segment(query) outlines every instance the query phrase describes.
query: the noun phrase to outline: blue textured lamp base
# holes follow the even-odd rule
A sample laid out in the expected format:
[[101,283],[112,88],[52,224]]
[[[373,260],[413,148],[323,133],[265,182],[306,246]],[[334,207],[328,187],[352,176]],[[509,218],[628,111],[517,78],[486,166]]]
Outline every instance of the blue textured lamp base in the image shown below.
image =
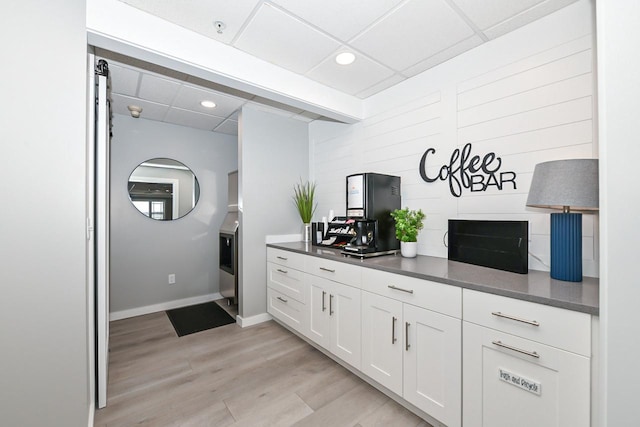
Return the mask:
[[578,282],[582,281],[582,213],[551,213],[551,270],[550,274],[552,278],[565,281]]

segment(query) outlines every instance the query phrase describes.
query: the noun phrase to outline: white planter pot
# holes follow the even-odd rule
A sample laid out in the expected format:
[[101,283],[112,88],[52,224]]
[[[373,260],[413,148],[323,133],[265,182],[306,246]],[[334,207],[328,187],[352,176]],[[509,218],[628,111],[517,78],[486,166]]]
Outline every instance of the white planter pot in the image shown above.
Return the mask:
[[400,242],[401,255],[404,257],[412,258],[417,256],[417,242]]

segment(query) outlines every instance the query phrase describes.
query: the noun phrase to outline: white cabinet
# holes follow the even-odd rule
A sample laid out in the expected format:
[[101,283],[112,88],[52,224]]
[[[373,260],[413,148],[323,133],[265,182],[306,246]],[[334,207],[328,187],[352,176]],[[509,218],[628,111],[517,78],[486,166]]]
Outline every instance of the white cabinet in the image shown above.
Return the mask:
[[306,304],[306,286],[304,270],[304,262],[305,256],[268,247],[267,254],[267,312],[274,317],[291,328],[305,335],[308,333],[308,310]]
[[[429,282],[398,277],[391,274],[378,272],[378,277],[363,277],[363,287],[386,293],[397,291],[401,282],[402,286],[398,299],[362,290],[362,348],[362,371],[374,380],[448,426],[461,426],[461,319],[403,302],[404,299],[424,294]],[[456,307],[455,298],[448,294],[448,290],[439,298],[436,286],[432,301],[441,301],[444,306]],[[458,291],[456,312],[460,310],[461,297]],[[384,280],[385,285],[380,287],[380,280]]]
[[403,396],[406,400],[449,426],[460,426],[461,398],[461,320],[432,311],[410,305],[405,303],[403,307],[405,338]]
[[402,316],[403,302],[364,291],[362,291],[362,372],[398,395],[402,395],[403,367],[403,355]]
[[361,316],[360,289],[308,274],[309,290],[309,337],[318,344],[354,367],[360,370],[361,362]]
[[464,307],[463,344],[464,349],[463,370],[463,422],[465,427],[489,427],[532,426],[559,427],[563,426],[590,427],[590,315],[473,291],[465,290],[463,294]]

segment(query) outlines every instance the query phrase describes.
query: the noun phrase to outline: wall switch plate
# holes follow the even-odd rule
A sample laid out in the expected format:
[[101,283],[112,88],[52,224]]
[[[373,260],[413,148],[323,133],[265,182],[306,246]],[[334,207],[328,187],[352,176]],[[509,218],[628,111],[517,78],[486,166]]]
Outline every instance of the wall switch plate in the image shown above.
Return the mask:
[[168,284],[175,284],[176,282],[176,278],[175,274],[169,274],[168,277]]

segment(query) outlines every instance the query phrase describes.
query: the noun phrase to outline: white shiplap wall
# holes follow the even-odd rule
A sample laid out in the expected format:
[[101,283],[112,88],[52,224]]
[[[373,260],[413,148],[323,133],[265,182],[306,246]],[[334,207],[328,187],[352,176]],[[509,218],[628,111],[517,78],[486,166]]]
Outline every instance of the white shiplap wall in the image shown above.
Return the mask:
[[[443,240],[449,218],[528,220],[530,225],[530,252],[549,264],[549,210],[526,208],[525,204],[534,167],[538,163],[554,159],[596,157],[594,47],[591,2],[584,0],[540,21],[455,59],[404,83],[398,91],[390,90],[372,100],[371,114],[359,124],[343,125],[313,122],[310,128],[312,176],[318,186],[318,220],[332,208],[337,214],[345,214],[345,175],[361,172],[377,172],[402,176],[402,204],[413,209],[421,208],[427,215],[425,230],[419,235],[419,254],[447,257]],[[435,176],[441,165],[447,163],[454,149],[463,147],[467,143],[472,143],[474,154],[496,153],[502,160],[501,171],[514,171],[517,175],[517,189],[508,183],[502,191],[492,187],[483,193],[464,190],[460,198],[452,197],[446,182],[425,183],[420,177],[418,167],[422,155],[427,148],[437,149],[426,165],[429,176]],[[597,276],[597,215],[583,215],[583,254],[585,275]],[[545,270],[546,266],[530,256],[529,268]]]

